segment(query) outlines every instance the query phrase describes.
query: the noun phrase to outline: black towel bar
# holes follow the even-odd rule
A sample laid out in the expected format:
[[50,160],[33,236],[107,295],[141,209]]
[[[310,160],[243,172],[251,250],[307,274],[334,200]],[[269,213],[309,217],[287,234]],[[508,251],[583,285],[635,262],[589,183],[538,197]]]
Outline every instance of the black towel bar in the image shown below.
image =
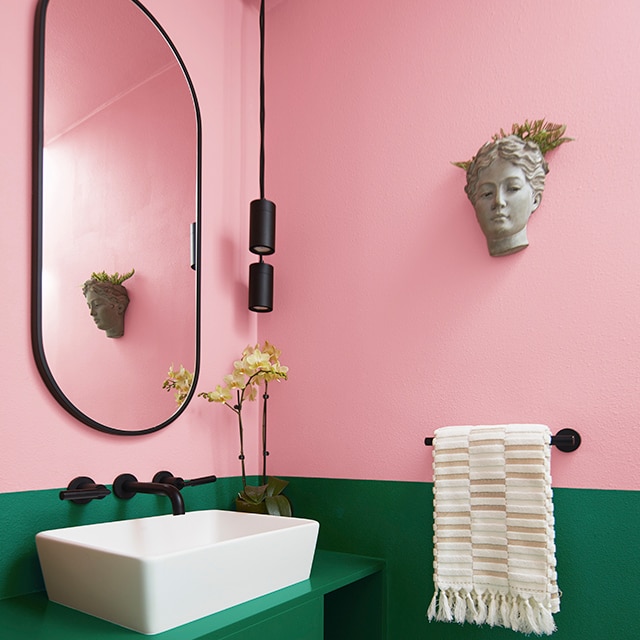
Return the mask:
[[[551,445],[555,446],[560,450],[564,452],[573,452],[581,445],[581,436],[576,430],[568,428],[559,430],[557,434],[551,437]],[[426,437],[424,441],[425,446],[431,446],[433,443],[433,437]]]

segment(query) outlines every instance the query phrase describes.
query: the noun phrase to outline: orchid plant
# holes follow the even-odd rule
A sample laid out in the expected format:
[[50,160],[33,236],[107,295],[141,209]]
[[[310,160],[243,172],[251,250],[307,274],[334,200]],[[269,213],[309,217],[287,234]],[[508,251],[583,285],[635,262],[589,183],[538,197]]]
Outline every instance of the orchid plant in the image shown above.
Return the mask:
[[167,377],[163,383],[162,388],[168,391],[175,390],[175,399],[178,406],[182,405],[188,394],[193,383],[194,375],[181,365],[178,371],[175,371],[172,364],[169,369]]
[[[288,368],[280,363],[280,351],[266,340],[263,345],[248,346],[243,352],[240,360],[235,361],[232,373],[224,377],[223,384],[215,387],[214,391],[197,394],[208,401],[223,404],[237,414],[239,429],[240,455],[243,489],[236,501],[236,507],[240,510],[268,513],[272,515],[291,516],[291,506],[287,497],[281,494],[289,482],[276,478],[267,476],[266,463],[268,454],[267,445],[267,416],[268,386],[270,382],[286,380],[288,375]],[[259,389],[263,385],[262,401],[262,484],[258,486],[250,486],[247,482],[244,449],[243,408],[245,401],[255,401],[259,394]]]
[[[236,500],[236,507],[240,510],[288,516],[292,514],[290,501],[281,493],[289,483],[285,480],[267,476],[266,462],[268,454],[267,447],[267,416],[268,386],[270,382],[286,380],[288,375],[288,367],[281,365],[279,360],[281,352],[266,340],[263,345],[248,346],[243,352],[240,360],[234,362],[233,372],[225,377],[222,385],[217,385],[213,391],[197,394],[208,401],[224,404],[238,416],[240,448],[240,456],[243,488]],[[261,486],[252,486],[247,483],[244,449],[244,433],[242,412],[245,401],[256,401],[261,385],[265,385],[262,394],[262,463]],[[193,374],[182,366],[176,372],[172,364],[162,387],[167,391],[174,391],[176,403],[180,406],[185,400],[189,393],[193,383]]]

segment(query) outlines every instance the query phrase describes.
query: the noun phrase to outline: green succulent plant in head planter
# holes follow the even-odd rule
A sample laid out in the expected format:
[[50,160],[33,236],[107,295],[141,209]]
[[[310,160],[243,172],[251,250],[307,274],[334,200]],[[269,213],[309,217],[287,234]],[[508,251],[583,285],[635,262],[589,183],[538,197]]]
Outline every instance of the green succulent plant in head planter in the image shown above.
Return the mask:
[[[269,398],[268,387],[270,382],[288,380],[288,368],[280,363],[280,351],[266,340],[263,345],[248,346],[243,352],[240,359],[234,362],[232,373],[224,377],[223,385],[217,385],[213,391],[197,394],[209,402],[224,404],[236,414],[238,418],[241,471],[243,488],[236,497],[236,509],[240,511],[285,516],[292,516],[291,501],[282,493],[288,484],[285,480],[267,475],[266,462],[269,454],[267,448],[267,403]],[[244,447],[243,409],[245,401],[255,401],[260,395],[262,399],[261,424],[262,454],[262,463],[261,484],[256,486],[248,484],[247,480]],[[181,404],[190,389],[193,377],[182,365],[177,373],[172,366],[162,387],[168,391],[174,389],[177,403]]]
[[480,148],[476,155],[469,161],[452,163],[466,171],[467,182],[465,191],[475,210],[478,222],[486,238],[490,255],[496,257],[509,255],[528,247],[527,224],[530,216],[540,205],[545,183],[545,177],[549,170],[545,155],[562,144],[573,139],[564,136],[566,125],[556,124],[541,119],[513,125],[510,134],[502,130]]

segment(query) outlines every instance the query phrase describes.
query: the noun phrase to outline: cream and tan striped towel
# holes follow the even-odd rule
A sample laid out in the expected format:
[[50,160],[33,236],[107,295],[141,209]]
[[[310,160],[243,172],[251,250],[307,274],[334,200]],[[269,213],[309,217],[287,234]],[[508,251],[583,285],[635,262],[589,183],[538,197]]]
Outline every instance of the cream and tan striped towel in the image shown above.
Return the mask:
[[559,594],[556,578],[553,507],[550,471],[550,430],[544,425],[510,424],[490,426],[456,426],[437,429],[434,438],[434,578],[435,592],[427,613],[430,620],[465,622],[505,627],[526,633],[551,634],[556,629],[552,614],[559,611]]

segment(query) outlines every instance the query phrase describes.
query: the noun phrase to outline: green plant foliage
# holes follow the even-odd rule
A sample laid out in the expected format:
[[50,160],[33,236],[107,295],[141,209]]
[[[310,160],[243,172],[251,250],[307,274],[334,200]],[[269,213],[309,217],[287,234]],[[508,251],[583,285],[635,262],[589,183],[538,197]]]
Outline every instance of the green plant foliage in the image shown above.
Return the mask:
[[[574,140],[573,138],[565,137],[566,125],[549,122],[543,119],[533,121],[525,120],[524,124],[513,123],[510,133],[501,129],[499,134],[495,134],[492,138],[493,142],[510,135],[515,135],[524,140],[528,140],[537,144],[544,156],[550,151],[564,143]],[[473,160],[461,162],[453,162],[452,164],[467,171]]]
[[289,483],[283,479],[272,477],[268,477],[266,484],[255,486],[247,484],[237,497],[236,504],[237,509],[242,511],[262,513],[273,515],[290,517],[292,514],[291,504],[288,498],[281,494]]
[[93,272],[90,279],[99,281],[104,282],[109,282],[113,284],[122,284],[126,280],[132,277],[135,273],[135,269],[133,269],[128,273],[120,275],[117,271],[113,274],[108,274],[104,271],[97,273],[98,272]]

